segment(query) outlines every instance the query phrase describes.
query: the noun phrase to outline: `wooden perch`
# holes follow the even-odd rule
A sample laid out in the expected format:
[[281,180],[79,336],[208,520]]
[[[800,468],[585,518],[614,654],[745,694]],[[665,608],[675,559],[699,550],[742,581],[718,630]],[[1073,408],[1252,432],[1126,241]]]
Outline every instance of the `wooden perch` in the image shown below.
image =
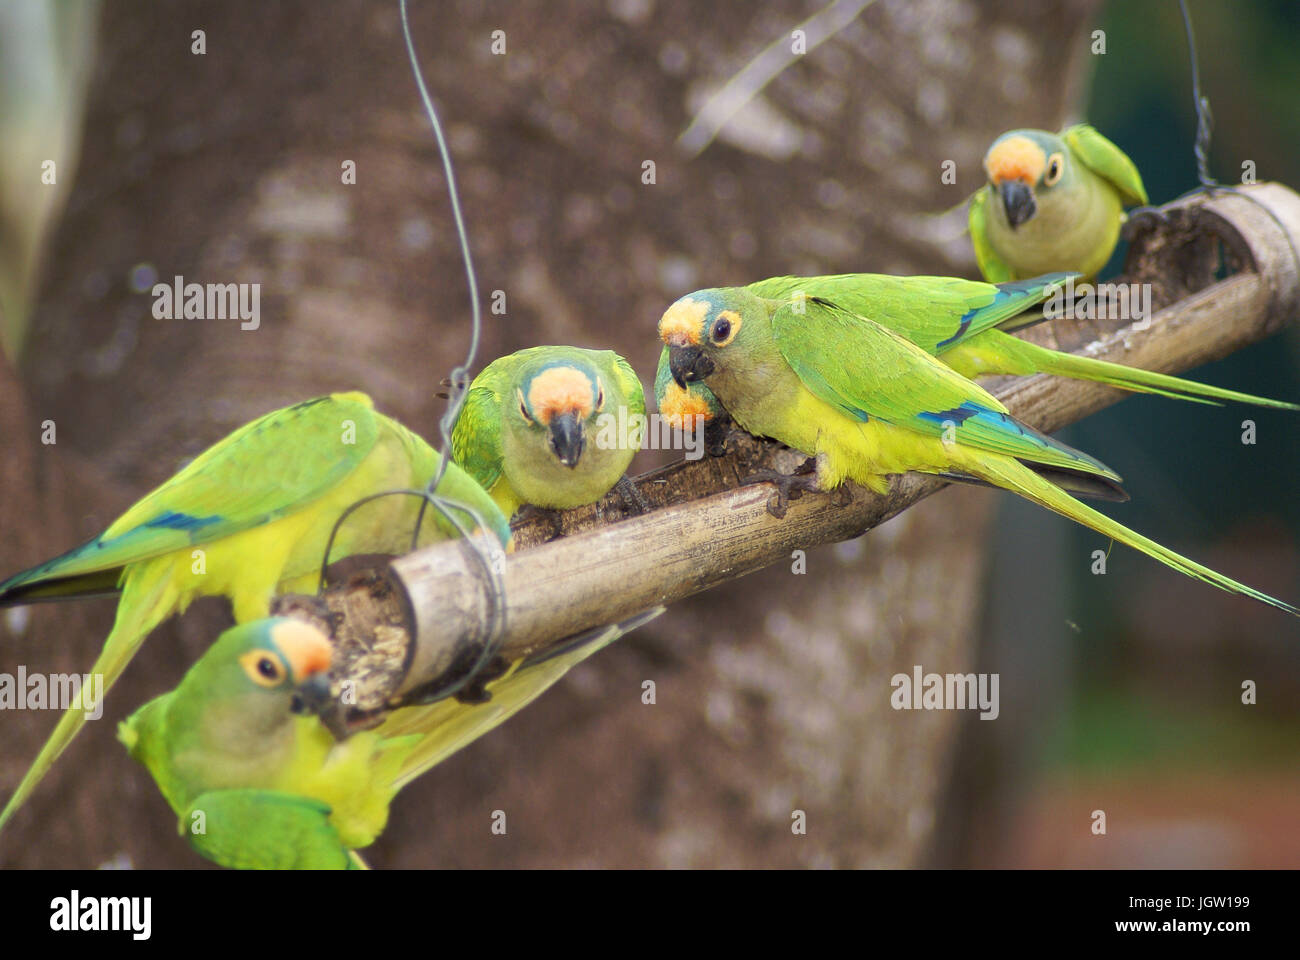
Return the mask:
[[[913,473],[894,478],[889,495],[879,496],[852,485],[848,505],[834,505],[827,495],[807,495],[791,502],[785,519],[775,519],[767,510],[771,485],[737,487],[739,480],[762,466],[790,471],[804,457],[776,444],[734,434],[726,455],[676,463],[636,478],[636,485],[654,510],[630,519],[619,493],[562,516],[563,537],[543,543],[555,528],[544,518],[516,526],[517,552],[502,558],[506,630],[500,655],[509,660],[536,654],[575,633],[686,597],[790,557],[791,551],[859,536],[946,485],[938,478]],[[1228,193],[1198,194],[1162,208],[1163,218],[1143,218],[1130,225],[1132,241],[1124,275],[1111,282],[1152,284],[1151,322],[1056,320],[1031,328],[1021,335],[1057,348],[1160,372],[1179,373],[1272,335],[1300,314],[1300,196],[1279,184],[1263,184]],[[321,598],[284,597],[277,608],[317,619],[341,643],[342,674],[356,681],[357,700],[332,721],[339,733],[378,721],[383,712],[463,673],[484,639],[488,594],[481,565],[465,542],[438,545],[393,561],[388,569],[346,575]],[[1088,382],[1040,376],[1001,380],[989,385],[1015,416],[1043,430],[1055,431],[1123,398],[1124,392]]]

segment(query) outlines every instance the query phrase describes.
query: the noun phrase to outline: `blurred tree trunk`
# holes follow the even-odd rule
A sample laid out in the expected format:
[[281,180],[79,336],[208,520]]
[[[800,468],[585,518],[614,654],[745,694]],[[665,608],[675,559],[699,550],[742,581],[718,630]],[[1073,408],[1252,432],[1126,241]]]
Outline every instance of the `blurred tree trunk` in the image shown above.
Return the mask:
[[[466,347],[469,315],[441,169],[406,63],[395,3],[132,4],[106,3],[79,177],[50,262],[20,378],[0,373],[0,413],[6,446],[0,560],[6,573],[56,554],[103,528],[122,508],[228,430],[268,409],[332,389],[366,389],[381,408],[433,438],[440,409],[435,386]],[[557,342],[619,349],[650,385],[658,352],[653,328],[665,304],[690,289],[794,272],[974,272],[957,219],[925,216],[954,206],[981,182],[980,155],[997,132],[1016,126],[1058,126],[1083,69],[1078,56],[1095,2],[880,2],[777,78],[724,136],[691,161],[673,143],[707,93],[823,5],[783,0],[727,15],[690,2],[457,3],[414,0],[413,19],[428,82],[447,124],[485,301],[504,290],[507,314],[487,317],[481,360],[531,344]],[[972,670],[990,493],[954,489],[861,540],[808,554],[806,575],[779,566],[684,605],[586,665],[531,709],[408,788],[369,858],[375,866],[901,866],[918,863],[930,841],[950,758],[952,713],[891,711],[889,677],[918,663],[940,672]],[[106,704],[0,842],[0,865],[88,867],[124,854],[138,867],[197,866],[160,794],[114,739],[116,721],[173,683],[230,617],[225,602],[205,601],[158,630]],[[0,671],[86,669],[109,627],[111,602],[37,608],[19,637],[7,626]],[[154,320],[150,293],[131,289],[150,278],[261,283],[261,328],[242,332],[237,321]],[[56,718],[48,713],[8,717],[0,789],[10,791]],[[507,836],[490,834],[492,810],[507,812]],[[57,422],[57,445],[39,443],[42,420]],[[940,183],[941,163],[956,161],[957,185]],[[791,833],[793,811],[807,812],[807,835]],[[191,31],[205,30],[206,54],[191,53]],[[492,55],[492,31],[505,30],[506,55]],[[356,161],[356,185],[341,184],[342,163]],[[643,681],[656,681],[656,704],[641,703]],[[644,161],[655,161],[655,183],[642,183]]]

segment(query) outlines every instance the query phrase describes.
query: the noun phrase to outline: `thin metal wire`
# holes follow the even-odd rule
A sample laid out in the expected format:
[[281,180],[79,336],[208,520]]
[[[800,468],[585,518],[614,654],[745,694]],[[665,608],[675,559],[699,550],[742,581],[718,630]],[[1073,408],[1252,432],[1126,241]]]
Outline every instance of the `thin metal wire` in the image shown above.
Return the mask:
[[[454,514],[450,513],[451,509],[459,510],[469,515],[481,532],[491,534],[491,527],[485,524],[482,515],[470,505],[437,495],[431,497],[426,489],[396,488],[365,496],[349,505],[335,522],[330,532],[318,577],[318,595],[323,591],[325,578],[334,541],[344,521],[357,509],[367,503],[387,496],[404,495],[417,496],[433,504],[456,529],[463,539],[472,535],[461,524]],[[495,565],[489,564],[490,570]]]
[[369,495],[354,502],[339,516],[331,530],[319,575],[317,594],[323,591],[329,558],[335,538],[344,521],[362,505],[384,497],[404,495],[420,497],[423,505],[432,504],[457,531],[461,539],[467,542],[485,574],[489,597],[486,608],[485,640],[481,651],[472,668],[463,676],[432,696],[422,699],[421,703],[431,703],[453,696],[474,678],[491,660],[499,649],[504,632],[504,593],[503,570],[489,558],[480,542],[476,540],[453,511],[458,510],[468,514],[484,537],[495,536],[481,514],[468,504],[431,494],[427,489],[393,489]]
[[1197,176],[1201,185],[1210,190],[1219,185],[1209,172],[1209,155],[1213,126],[1213,116],[1208,99],[1201,94],[1198,56],[1191,19],[1186,4],[1186,0],[1178,0],[1184,24],[1189,53],[1194,104],[1197,117],[1197,131],[1194,148],[1197,166]]
[[397,495],[418,496],[421,500],[411,540],[411,550],[416,549],[427,510],[430,505],[440,513],[469,545],[476,560],[484,572],[487,591],[485,637],[480,654],[468,674],[421,702],[430,703],[452,696],[465,686],[499,651],[504,638],[506,617],[503,572],[485,550],[486,539],[472,537],[454,511],[458,510],[471,517],[480,531],[491,537],[492,528],[473,507],[441,496],[436,492],[450,464],[452,430],[463,405],[468,384],[468,374],[474,365],[481,336],[481,315],[477,279],[460,204],[451,157],[437,112],[422,76],[410,26],[406,0],[398,0],[405,44],[418,92],[434,133],[444,170],[471,302],[471,336],[465,362],[451,370],[448,407],[439,422],[442,451],[437,470],[424,490],[398,489],[372,494],[350,505],[336,521],[328,539],[318,584],[318,593],[324,588],[325,574],[335,538],[344,521],[359,507],[378,498]]
[[[442,442],[442,458],[437,472],[428,485],[431,493],[440,483],[449,462],[451,447],[451,433],[464,401],[469,370],[473,367],[479,344],[481,329],[481,312],[476,274],[473,266],[472,255],[460,205],[452,161],[439,118],[421,73],[408,18],[406,0],[399,0],[404,37],[410,63],[420,96],[437,142],[446,177],[450,202],[465,270],[470,299],[472,324],[470,342],[464,364],[453,368],[451,373],[448,407],[440,421],[440,431]],[[419,535],[419,522],[414,537]],[[425,510],[421,507],[421,519]]]
[[1192,23],[1186,0],[1179,0],[1179,6],[1185,30],[1189,56],[1194,104],[1197,120],[1197,130],[1194,145],[1194,150],[1199,186],[1177,197],[1174,202],[1203,192],[1212,196],[1217,190],[1240,197],[1260,207],[1278,227],[1287,242],[1300,277],[1300,252],[1292,240],[1288,229],[1275,212],[1252,195],[1233,186],[1220,184],[1209,172],[1209,157],[1213,128],[1213,116],[1209,100],[1201,91],[1198,55]]

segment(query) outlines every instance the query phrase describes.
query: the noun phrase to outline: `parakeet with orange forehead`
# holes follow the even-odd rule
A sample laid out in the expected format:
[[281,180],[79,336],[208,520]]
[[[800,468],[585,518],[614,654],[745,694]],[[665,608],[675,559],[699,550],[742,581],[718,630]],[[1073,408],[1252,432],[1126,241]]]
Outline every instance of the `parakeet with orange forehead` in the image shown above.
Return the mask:
[[[1201,402],[1233,401],[1293,410],[1300,406],[1045,347],[1012,335],[1008,332],[1043,320],[1045,302],[1071,274],[1060,273],[995,284],[948,277],[901,277],[872,274],[849,274],[815,277],[776,277],[737,289],[767,300],[789,302],[797,319],[801,304],[819,298],[874,321],[924,350],[964,376],[1049,374],[1104,383],[1115,388]],[[723,439],[730,428],[725,409],[706,385],[696,382],[679,387],[670,376],[667,349],[661,356],[655,391],[661,412],[673,416],[704,414],[707,440],[711,429]]]
[[[392,489],[423,489],[439,468],[440,454],[402,424],[377,412],[367,394],[352,392],[318,397],[267,414],[235,431],[193,459],[185,468],[132,506],[103,533],[82,546],[0,583],[0,607],[121,592],[114,625],[90,673],[102,676],[106,694],[150,632],[169,615],[183,612],[193,600],[205,596],[229,596],[238,623],[266,616],[270,599],[276,592],[314,592],[330,534],[343,512],[360,499]],[[401,554],[409,551],[421,500],[409,495],[371,500],[349,516],[334,537],[331,561],[358,554]],[[85,710],[68,708],[0,815],[0,828],[11,818],[85,722]],[[486,492],[450,463],[437,489],[442,496],[472,509],[503,545],[511,542],[508,524]],[[460,535],[439,511],[429,510],[421,531],[420,544]],[[456,511],[462,526],[472,531],[476,522],[470,513]]]
[[988,182],[971,197],[968,226],[979,266],[984,278],[992,282],[1027,279],[1041,274],[1068,271],[1094,278],[1110,258],[1125,220],[1124,207],[1149,202],[1142,180],[1133,162],[1114,144],[1089,125],[1081,124],[1065,128],[1059,135],[1036,129],[1013,130],[997,138],[983,159]]
[[620,482],[640,445],[645,426],[645,401],[642,385],[630,365],[616,353],[563,346],[541,346],[522,350],[493,361],[472,382],[451,437],[454,461],[487,490],[508,518],[525,503],[551,510],[570,509],[594,502]]
[[415,740],[385,739],[365,731],[338,744],[310,710],[329,699],[332,645],[316,628],[296,620],[277,618],[254,621],[226,630],[191,668],[176,688],[151,700],[119,725],[118,735],[132,756],[147,767],[179,819],[178,830],[202,856],[232,868],[335,869],[364,866],[349,851],[370,844],[384,827],[395,788],[392,780]]
[[831,491],[850,479],[880,493],[889,491],[888,475],[913,471],[1004,488],[1128,545],[1189,576],[1300,616],[1300,610],[1192,561],[1127,528],[1075,499],[1069,492],[1125,500],[1118,475],[1097,460],[1017,421],[993,395],[936,359],[924,349],[871,318],[825,298],[767,299],[744,288],[700,290],[676,301],[661,318],[658,333],[669,350],[669,369],[679,387],[701,382],[710,388],[738,426],[754,435],[770,437],[808,455],[810,472],[787,476],[768,474],[753,478],[777,483],[779,496],[772,512],[782,516],[791,491]]
[[520,661],[486,686],[491,699],[470,705],[454,699],[397,710],[380,726],[337,741],[314,714],[327,705],[332,645],[315,627],[288,618],[261,619],[227,630],[189,670],[177,688],[150,701],[119,726],[119,736],[133,756],[147,767],[179,819],[178,830],[202,856],[229,867],[267,869],[336,869],[364,867],[355,850],[369,845],[386,826],[390,803],[403,786],[521,710],[583,660],[663,611],[660,607],[622,623],[581,634],[552,654]]

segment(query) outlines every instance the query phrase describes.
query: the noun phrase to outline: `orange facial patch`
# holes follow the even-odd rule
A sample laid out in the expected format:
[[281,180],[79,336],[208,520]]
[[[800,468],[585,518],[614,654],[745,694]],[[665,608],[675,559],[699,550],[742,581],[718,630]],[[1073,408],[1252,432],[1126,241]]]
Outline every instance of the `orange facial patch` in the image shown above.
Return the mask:
[[289,662],[295,682],[299,682],[317,673],[329,670],[332,658],[331,642],[317,629],[301,621],[291,620],[272,627],[271,635],[274,642]]
[[664,343],[679,346],[700,345],[700,334],[709,306],[705,302],[692,299],[688,297],[680,300],[671,305],[661,318],[659,325],[659,333]]
[[689,390],[679,387],[671,381],[665,390],[660,407],[660,413],[664,420],[672,427],[680,430],[687,429],[683,424],[689,424],[692,429],[696,421],[691,418],[702,415],[706,420],[711,418],[711,412],[707,403],[703,398]]
[[984,165],[990,181],[996,185],[1008,180],[1018,180],[1030,185],[1036,184],[1041,176],[1047,161],[1042,149],[1034,142],[1023,136],[1013,136],[1001,141],[993,146],[986,156]]
[[595,390],[591,381],[585,373],[573,367],[556,366],[547,369],[536,376],[530,384],[527,398],[529,407],[540,423],[547,425],[554,416],[575,411],[579,419],[585,419],[592,414]]

